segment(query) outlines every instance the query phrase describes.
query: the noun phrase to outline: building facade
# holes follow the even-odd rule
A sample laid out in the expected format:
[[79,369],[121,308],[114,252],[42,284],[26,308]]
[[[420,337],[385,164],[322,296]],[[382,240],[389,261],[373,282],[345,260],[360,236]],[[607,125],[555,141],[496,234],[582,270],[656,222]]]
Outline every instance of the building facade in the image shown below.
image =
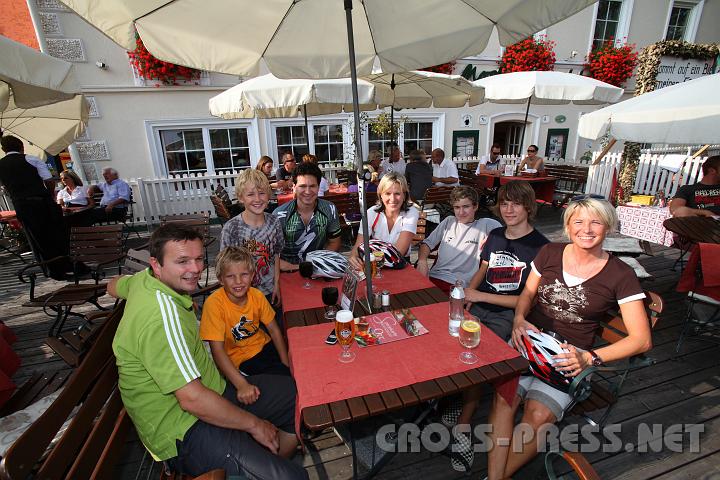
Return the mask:
[[[254,164],[261,155],[269,155],[277,162],[281,151],[293,150],[297,156],[308,151],[315,153],[321,160],[336,163],[348,161],[352,155],[352,135],[351,114],[309,118],[311,135],[307,138],[303,117],[280,119],[222,120],[209,115],[208,99],[242,80],[234,76],[203,72],[198,80],[175,86],[158,85],[156,81],[142,79],[132,67],[125,51],[56,0],[1,0],[1,4],[24,5],[34,26],[38,46],[47,53],[75,63],[77,76],[91,107],[91,117],[86,134],[70,149],[77,169],[88,181],[99,180],[102,168],[112,165],[126,178],[152,178],[184,173],[234,171]],[[591,47],[609,39],[635,44],[637,50],[663,39],[681,39],[698,43],[715,43],[719,42],[720,0],[602,0],[592,6],[538,34],[556,42],[556,70],[579,73]],[[403,120],[399,139],[402,150],[444,148],[448,155],[470,153],[485,154],[493,142],[502,143],[505,154],[518,149],[526,106],[489,104],[455,109],[421,109],[396,112]],[[522,145],[537,144],[541,153],[575,160],[594,147],[592,143],[576,137],[579,116],[598,107],[568,106],[532,106]],[[455,73],[478,76],[484,71],[496,69],[502,50],[495,36],[481,55],[456,61]],[[376,136],[366,125],[381,112],[370,112],[363,120],[363,149],[365,153],[372,149],[387,150],[389,139]],[[626,88],[626,96],[632,95],[634,84],[632,78]],[[458,145],[458,137],[471,144]]]

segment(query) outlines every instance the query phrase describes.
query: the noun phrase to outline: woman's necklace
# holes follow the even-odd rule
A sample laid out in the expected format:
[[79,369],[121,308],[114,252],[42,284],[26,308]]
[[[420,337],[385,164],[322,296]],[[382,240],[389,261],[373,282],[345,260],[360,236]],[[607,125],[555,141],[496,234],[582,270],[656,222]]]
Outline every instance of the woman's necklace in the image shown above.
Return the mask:
[[587,279],[591,277],[595,274],[603,267],[600,265],[605,263],[606,258],[595,258],[589,262],[581,262],[576,253],[573,246],[571,244],[570,248],[572,259],[568,258],[569,267],[571,265],[572,274],[578,278]]

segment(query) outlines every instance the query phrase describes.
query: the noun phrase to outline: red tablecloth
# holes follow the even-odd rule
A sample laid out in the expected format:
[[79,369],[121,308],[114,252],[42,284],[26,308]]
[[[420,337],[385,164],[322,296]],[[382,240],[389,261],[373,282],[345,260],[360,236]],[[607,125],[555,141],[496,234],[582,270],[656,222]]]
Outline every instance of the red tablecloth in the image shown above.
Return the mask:
[[[323,279],[310,279],[311,288],[305,290],[302,286],[306,280],[297,272],[291,273],[282,273],[280,277],[283,311],[295,311],[316,308],[324,306],[321,296],[322,288],[336,286],[341,293],[342,285],[342,279],[327,281]],[[426,277],[410,266],[400,270],[382,269],[383,278],[373,280],[373,287],[379,291],[387,289],[393,295],[410,291],[420,290],[434,287],[433,283]],[[357,298],[364,298],[366,294],[366,288],[364,280],[358,285]]]
[[667,246],[671,246],[673,242],[673,234],[664,228],[663,223],[666,219],[672,217],[668,208],[647,207],[631,206],[618,206],[616,209],[621,234],[658,244]]
[[[330,324],[323,324],[290,328],[287,333],[291,368],[297,385],[296,430],[298,433],[302,409],[332,402],[385,391],[462,372],[494,363],[518,357],[519,353],[498,337],[488,328],[482,328],[480,345],[474,351],[480,360],[474,365],[463,364],[458,357],[463,349],[456,338],[448,335],[448,302],[410,308],[421,323],[429,330],[428,334],[384,345],[362,348],[354,344],[350,349],[356,353],[356,358],[353,362],[345,364],[338,361],[341,348],[337,345],[328,345],[324,342],[331,328]],[[499,392],[511,403],[517,388],[518,376],[495,385]]]

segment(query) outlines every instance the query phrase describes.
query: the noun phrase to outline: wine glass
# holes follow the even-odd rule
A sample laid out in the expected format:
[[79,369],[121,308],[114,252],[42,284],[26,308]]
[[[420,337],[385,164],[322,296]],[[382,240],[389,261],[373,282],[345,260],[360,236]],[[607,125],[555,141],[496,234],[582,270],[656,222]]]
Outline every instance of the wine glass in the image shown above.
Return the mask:
[[478,361],[478,357],[473,353],[470,350],[479,346],[481,335],[481,325],[478,320],[466,319],[461,322],[458,339],[461,345],[468,350],[462,352],[459,357],[460,361],[467,364],[473,364]]
[[328,308],[325,314],[325,318],[330,321],[334,319],[337,312],[335,307],[338,301],[339,295],[337,287],[324,287],[321,292],[323,302]]
[[312,262],[301,262],[299,265],[299,271],[301,276],[306,279],[305,283],[303,285],[303,289],[311,289],[310,279],[313,274],[313,266]]
[[335,330],[338,341],[341,346],[342,350],[339,360],[342,363],[347,363],[352,362],[355,358],[355,353],[350,351],[350,346],[354,340],[356,328],[353,313],[348,310],[341,310],[337,312],[335,323]]
[[375,270],[376,272],[375,278],[379,279],[383,278],[381,271],[385,261],[385,257],[383,252],[375,251],[377,252],[372,252],[374,263],[376,266]]

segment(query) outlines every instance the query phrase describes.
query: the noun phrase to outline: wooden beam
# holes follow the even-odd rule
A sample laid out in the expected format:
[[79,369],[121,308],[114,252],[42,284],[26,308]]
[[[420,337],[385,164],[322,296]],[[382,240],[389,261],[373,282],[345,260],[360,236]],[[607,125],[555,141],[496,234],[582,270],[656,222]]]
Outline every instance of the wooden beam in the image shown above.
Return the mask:
[[691,156],[691,159],[693,159],[701,155],[709,148],[709,144],[706,144],[697,151]]
[[605,147],[600,153],[598,157],[594,160],[593,165],[597,165],[604,157],[610,150],[613,147],[617,140],[614,138],[610,138],[609,142],[608,143]]

